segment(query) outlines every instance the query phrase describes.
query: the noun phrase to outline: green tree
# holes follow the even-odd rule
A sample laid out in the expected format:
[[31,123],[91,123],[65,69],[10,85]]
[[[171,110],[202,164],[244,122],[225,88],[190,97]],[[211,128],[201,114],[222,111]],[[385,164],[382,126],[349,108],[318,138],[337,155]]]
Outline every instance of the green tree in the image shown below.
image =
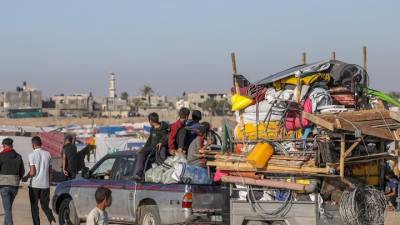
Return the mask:
[[127,92],[125,91],[121,93],[121,99],[127,101],[129,96]]
[[216,101],[216,100],[212,98],[207,98],[209,99],[205,99],[207,100],[203,102],[200,106],[202,109],[202,110],[210,112],[214,117],[216,113],[216,109],[218,105],[218,101]]
[[142,95],[143,96],[147,97],[148,100],[148,104],[151,105],[151,97],[154,93],[154,90],[152,89],[153,88],[147,85],[144,85],[142,89],[140,90]]
[[202,110],[210,112],[212,116],[222,116],[227,114],[230,110],[230,105],[228,101],[226,100],[222,100],[218,101],[212,98],[209,98],[199,106],[203,109]]

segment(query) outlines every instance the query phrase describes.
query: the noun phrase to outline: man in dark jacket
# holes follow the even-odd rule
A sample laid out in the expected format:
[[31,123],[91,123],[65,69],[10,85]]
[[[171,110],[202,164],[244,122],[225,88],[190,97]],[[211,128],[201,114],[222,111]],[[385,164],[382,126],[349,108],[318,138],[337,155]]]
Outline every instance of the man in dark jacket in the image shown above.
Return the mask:
[[200,122],[202,118],[202,114],[201,111],[197,110],[193,110],[191,114],[192,119],[187,121],[186,126],[187,133],[186,134],[186,145],[189,147],[192,142],[192,141],[196,139],[199,133]]
[[0,153],[0,191],[3,203],[4,211],[5,215],[4,220],[4,225],[13,225],[12,206],[15,198],[17,194],[20,181],[23,176],[25,172],[24,168],[24,164],[22,158],[13,148],[13,140],[9,138],[5,138],[2,142],[3,149]]
[[159,121],[159,117],[157,113],[153,112],[148,115],[148,119],[151,126],[150,135],[145,145],[136,155],[135,166],[134,165],[133,178],[136,180],[142,180],[144,170],[145,162],[147,158],[151,153],[155,153],[156,157],[155,157],[158,162],[165,160],[167,156],[167,150],[166,148],[168,144],[168,137],[169,127],[167,123]]
[[75,178],[77,173],[79,160],[78,156],[77,149],[74,143],[74,137],[68,134],[65,138],[62,153],[62,167],[63,173],[67,180],[68,179],[73,179]]

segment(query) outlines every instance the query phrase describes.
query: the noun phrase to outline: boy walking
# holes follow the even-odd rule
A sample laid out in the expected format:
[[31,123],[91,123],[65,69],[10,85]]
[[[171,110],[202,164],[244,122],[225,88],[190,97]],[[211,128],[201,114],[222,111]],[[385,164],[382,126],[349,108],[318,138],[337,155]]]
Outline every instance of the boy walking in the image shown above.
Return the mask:
[[47,218],[51,225],[56,223],[55,219],[51,210],[49,207],[50,184],[51,162],[51,157],[50,153],[42,149],[41,150],[42,143],[40,137],[36,136],[32,138],[32,142],[33,152],[29,154],[28,158],[29,160],[29,172],[23,179],[25,182],[30,177],[29,188],[29,195],[31,206],[31,212],[33,220],[34,225],[40,225],[39,210],[38,206],[39,200],[42,209],[46,215]]
[[95,197],[97,205],[94,209],[93,208],[89,214],[88,214],[86,222],[87,225],[109,225],[108,219],[108,215],[106,211],[105,212],[106,208],[110,207],[112,203],[112,194],[110,189],[103,187],[101,187],[97,189],[95,193]]

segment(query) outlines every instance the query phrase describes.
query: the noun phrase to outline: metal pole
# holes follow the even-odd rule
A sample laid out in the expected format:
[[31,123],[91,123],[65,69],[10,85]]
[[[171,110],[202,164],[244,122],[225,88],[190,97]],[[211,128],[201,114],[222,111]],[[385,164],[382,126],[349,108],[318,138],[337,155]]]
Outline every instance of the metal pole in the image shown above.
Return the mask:
[[302,55],[302,64],[306,64],[306,52],[303,52]]
[[334,50],[331,54],[331,60],[336,60],[336,53]]
[[363,66],[366,71],[367,71],[367,46],[363,46],[362,53]]

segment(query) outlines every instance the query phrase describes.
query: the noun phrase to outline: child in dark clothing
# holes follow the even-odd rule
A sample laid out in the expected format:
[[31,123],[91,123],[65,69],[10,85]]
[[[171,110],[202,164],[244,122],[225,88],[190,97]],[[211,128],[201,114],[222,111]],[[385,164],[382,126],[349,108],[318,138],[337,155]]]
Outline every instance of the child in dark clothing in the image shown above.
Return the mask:
[[181,108],[179,112],[179,118],[175,123],[171,124],[170,128],[170,132],[168,140],[168,147],[170,155],[176,155],[174,154],[184,155],[185,147],[186,131],[185,127],[190,113],[190,110],[186,108]]

